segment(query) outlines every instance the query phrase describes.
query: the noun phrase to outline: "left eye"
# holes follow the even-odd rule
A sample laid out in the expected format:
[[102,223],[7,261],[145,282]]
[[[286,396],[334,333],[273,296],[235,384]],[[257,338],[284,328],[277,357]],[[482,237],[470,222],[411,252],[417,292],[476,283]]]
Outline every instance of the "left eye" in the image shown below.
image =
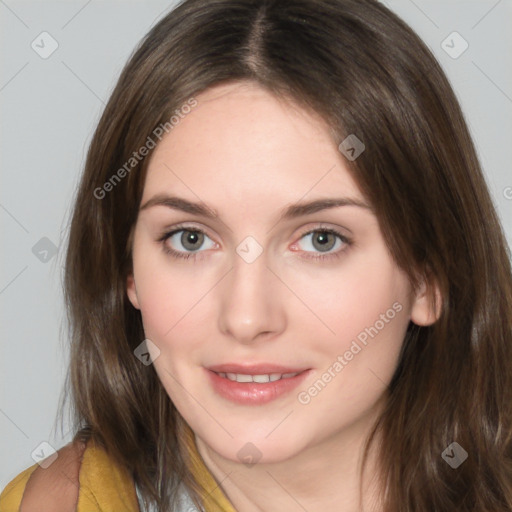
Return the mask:
[[[307,240],[307,246],[312,247],[314,251],[318,251],[321,253],[328,253],[335,249],[339,249],[350,242],[348,239],[339,233],[333,230],[324,230],[317,229],[304,234],[301,238],[301,240]],[[307,252],[312,252],[305,249],[301,249]]]

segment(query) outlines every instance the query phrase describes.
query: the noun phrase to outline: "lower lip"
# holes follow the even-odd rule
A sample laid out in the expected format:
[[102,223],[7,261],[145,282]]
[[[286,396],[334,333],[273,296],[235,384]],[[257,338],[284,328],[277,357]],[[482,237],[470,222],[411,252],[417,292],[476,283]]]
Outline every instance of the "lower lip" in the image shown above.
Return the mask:
[[250,383],[240,383],[220,376],[215,372],[206,369],[214,389],[219,395],[237,404],[254,405],[261,405],[272,401],[290,392],[294,389],[304,380],[311,370],[306,370],[302,372],[294,377],[282,379],[273,382],[261,383],[252,382]]

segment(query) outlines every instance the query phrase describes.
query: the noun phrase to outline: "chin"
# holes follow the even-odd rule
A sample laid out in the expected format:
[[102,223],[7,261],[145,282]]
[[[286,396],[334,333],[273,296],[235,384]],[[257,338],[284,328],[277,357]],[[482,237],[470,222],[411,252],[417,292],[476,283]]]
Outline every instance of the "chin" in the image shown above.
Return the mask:
[[235,438],[229,441],[229,447],[224,440],[210,443],[206,440],[206,444],[212,448],[218,455],[232,462],[239,464],[241,463],[251,467],[255,464],[270,464],[283,462],[299,454],[305,447],[288,438],[288,443],[284,444],[284,437],[277,437],[274,439],[267,439],[255,436],[251,439],[250,435],[245,434],[242,438]]

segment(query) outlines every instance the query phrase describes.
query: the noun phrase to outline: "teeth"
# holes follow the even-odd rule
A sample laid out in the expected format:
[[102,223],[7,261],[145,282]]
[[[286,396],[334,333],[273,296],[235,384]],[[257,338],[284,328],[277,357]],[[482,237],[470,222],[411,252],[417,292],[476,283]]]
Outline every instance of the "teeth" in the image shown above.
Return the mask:
[[255,375],[240,374],[230,373],[218,373],[218,375],[222,377],[227,378],[232,381],[236,381],[242,383],[254,382],[258,383],[262,383],[273,382],[282,379],[290,378],[296,376],[299,372],[294,373],[290,373],[282,374],[278,373]]
[[265,383],[270,381],[270,376],[268,375],[254,375],[252,379],[254,382],[259,383]]
[[235,377],[236,381],[239,382],[245,383],[248,382],[253,382],[253,376],[249,375],[240,374],[236,374]]

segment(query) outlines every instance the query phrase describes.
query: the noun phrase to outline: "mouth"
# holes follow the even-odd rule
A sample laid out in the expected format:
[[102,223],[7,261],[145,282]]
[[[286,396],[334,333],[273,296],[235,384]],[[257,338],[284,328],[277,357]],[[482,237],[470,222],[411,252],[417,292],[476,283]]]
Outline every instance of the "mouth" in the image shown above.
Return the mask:
[[237,404],[254,405],[264,404],[288,394],[302,382],[313,369],[307,368],[290,368],[274,365],[262,365],[244,366],[230,364],[232,365],[221,365],[205,368],[214,392],[221,397]]

